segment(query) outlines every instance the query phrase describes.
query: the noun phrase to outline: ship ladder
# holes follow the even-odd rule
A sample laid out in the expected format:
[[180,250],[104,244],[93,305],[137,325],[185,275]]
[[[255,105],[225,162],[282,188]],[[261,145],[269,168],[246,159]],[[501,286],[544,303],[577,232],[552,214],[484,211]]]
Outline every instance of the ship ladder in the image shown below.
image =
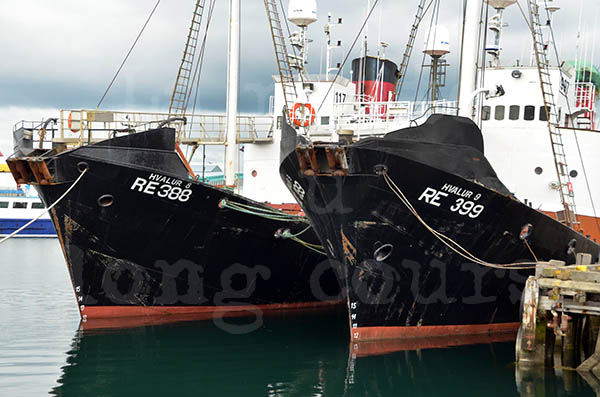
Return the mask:
[[[289,61],[289,57],[277,7],[277,0],[264,0],[265,7],[270,27],[275,53],[278,68],[280,76],[284,99],[285,109],[289,109],[289,105],[295,102],[297,95],[296,87],[294,82],[293,73]],[[284,114],[289,118],[287,110]]]
[[396,92],[395,97],[398,98],[400,94],[405,78],[407,72],[408,66],[416,38],[419,26],[426,12],[430,7],[434,0],[429,0],[429,5],[425,9],[425,4],[428,0],[420,0],[414,22],[413,23],[407,44],[405,50],[399,72],[400,80]]
[[193,14],[183,55],[173,91],[169,108],[169,117],[185,114],[191,90],[191,83],[190,79],[193,68],[196,50],[198,43],[198,37],[200,30],[204,8],[205,8],[205,0],[197,0]]
[[540,23],[539,6],[536,0],[528,0],[528,6],[531,24],[530,27],[533,38],[533,48],[535,55],[546,114],[546,116],[551,143],[558,179],[560,198],[564,208],[564,223],[571,227],[578,223],[576,219],[576,210],[573,191],[566,159],[562,135],[559,126],[559,118],[557,112],[555,97],[553,93],[549,68],[550,64],[549,58],[547,52],[547,45],[544,41],[542,30],[542,24]]

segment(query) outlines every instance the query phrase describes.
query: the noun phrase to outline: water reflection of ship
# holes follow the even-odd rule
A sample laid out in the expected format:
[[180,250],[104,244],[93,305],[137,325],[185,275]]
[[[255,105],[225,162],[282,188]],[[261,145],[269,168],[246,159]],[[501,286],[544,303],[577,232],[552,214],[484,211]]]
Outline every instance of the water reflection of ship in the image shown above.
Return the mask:
[[[514,395],[517,389],[515,383],[513,343],[498,343],[490,340],[478,345],[458,346],[445,342],[450,348],[438,349],[420,345],[398,347],[395,341],[379,341],[377,351],[370,348],[357,353],[351,352],[342,314],[336,318],[315,315],[266,318],[263,326],[256,332],[234,335],[217,327],[211,322],[197,322],[114,330],[80,330],[76,332],[57,386],[50,393],[54,395],[104,395],[118,391],[123,394],[139,395],[176,392],[182,395],[359,396],[369,395],[386,396],[401,393],[405,395],[439,395],[442,386],[446,395],[465,395],[464,379],[469,377],[469,389],[473,394],[493,392],[497,395]],[[571,391],[580,395],[589,390],[581,380],[574,380]],[[545,386],[546,393],[564,390],[559,377],[556,382]],[[227,319],[227,324],[244,325],[244,320]]]
[[[130,329],[94,331],[77,331],[57,386],[51,393],[57,395],[105,395],[117,391],[124,395],[223,395],[314,395],[318,393],[329,395],[343,395],[344,371],[347,355],[347,346],[342,341],[346,334],[341,316],[334,321],[329,314],[327,317],[314,317],[294,316],[268,319],[258,331],[237,335],[215,326],[212,322],[203,322],[141,327]],[[226,324],[242,327],[246,320],[229,319]],[[323,327],[325,321],[329,326]]]

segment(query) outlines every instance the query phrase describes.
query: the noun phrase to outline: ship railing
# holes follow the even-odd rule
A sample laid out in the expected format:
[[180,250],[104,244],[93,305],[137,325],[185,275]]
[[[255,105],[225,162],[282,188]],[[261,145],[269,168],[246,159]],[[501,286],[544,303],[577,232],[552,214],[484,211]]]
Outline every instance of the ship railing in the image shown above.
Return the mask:
[[[103,140],[122,135],[142,132],[156,127],[161,123],[170,118],[168,113],[109,111],[79,109],[77,110],[61,110],[58,122],[58,128],[52,139],[53,143],[64,144],[68,146],[76,146],[98,142]],[[226,116],[219,114],[189,114],[182,116],[186,118],[185,126],[182,121],[173,121],[167,125],[176,129],[180,143],[186,145],[224,145],[226,141]],[[238,136],[237,143],[268,143],[272,142],[274,123],[274,117],[266,115],[239,115],[238,120]]]
[[578,114],[575,120],[577,128],[586,129],[594,129],[594,123],[595,113],[594,109],[596,100],[595,92],[596,88],[595,84],[588,82],[576,82],[575,100],[576,106],[575,108]]
[[424,123],[431,114],[457,115],[457,102],[442,100],[433,102],[427,101],[416,102],[408,101],[391,101],[381,102],[365,101],[347,102],[335,104],[333,114],[334,126],[336,130],[353,129],[356,135],[377,135],[397,129]]

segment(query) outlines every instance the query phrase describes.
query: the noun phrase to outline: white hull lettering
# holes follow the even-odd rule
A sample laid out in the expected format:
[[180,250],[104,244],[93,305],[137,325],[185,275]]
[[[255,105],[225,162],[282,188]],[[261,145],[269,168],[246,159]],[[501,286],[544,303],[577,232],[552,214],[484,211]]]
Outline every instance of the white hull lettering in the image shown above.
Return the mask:
[[168,184],[174,186],[181,186],[183,182],[183,181],[165,176],[164,176],[157,174],[151,174],[148,178],[149,180],[157,182],[163,184]]
[[468,190],[449,184],[444,184],[441,189],[441,190],[454,195],[467,199],[472,197],[474,193],[472,191]]
[[[192,192],[190,183],[187,184],[185,189],[178,186],[184,182],[180,180],[176,180],[166,177],[154,174],[151,174],[147,180],[138,176],[129,189],[150,195],[155,195],[161,198],[166,198],[170,200],[184,202],[188,201],[191,196]],[[149,181],[149,179],[155,179]]]
[[[484,205],[478,204],[473,201],[466,200],[466,198],[470,198],[473,194],[473,192],[450,185],[447,184],[442,187],[442,190],[438,190],[428,187],[422,192],[418,199],[418,200],[437,207],[449,207],[449,210],[462,216],[467,216],[474,219],[480,216],[485,209]],[[448,206],[448,200],[442,200],[443,197],[448,197],[451,193],[459,196],[452,205]],[[478,193],[473,200],[477,200],[482,196]]]
[[446,197],[449,195],[448,194],[428,187],[421,195],[418,200],[423,201],[424,201],[429,204],[430,204],[440,208],[441,204],[439,201],[441,197]]

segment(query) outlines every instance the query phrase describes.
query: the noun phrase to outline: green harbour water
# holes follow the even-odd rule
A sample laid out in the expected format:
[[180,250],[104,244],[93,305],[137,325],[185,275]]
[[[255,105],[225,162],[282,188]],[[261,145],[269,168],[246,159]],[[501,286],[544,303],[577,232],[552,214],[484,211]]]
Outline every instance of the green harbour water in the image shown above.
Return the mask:
[[196,321],[102,329],[80,325],[76,304],[58,241],[54,239],[13,239],[0,246],[0,396],[312,396],[591,396],[596,395],[585,381],[572,371],[548,371],[535,375],[517,372],[514,363],[514,342],[508,342],[414,350],[399,349],[397,345],[377,345],[383,349],[355,351],[349,343],[345,313],[316,313],[218,321]]

